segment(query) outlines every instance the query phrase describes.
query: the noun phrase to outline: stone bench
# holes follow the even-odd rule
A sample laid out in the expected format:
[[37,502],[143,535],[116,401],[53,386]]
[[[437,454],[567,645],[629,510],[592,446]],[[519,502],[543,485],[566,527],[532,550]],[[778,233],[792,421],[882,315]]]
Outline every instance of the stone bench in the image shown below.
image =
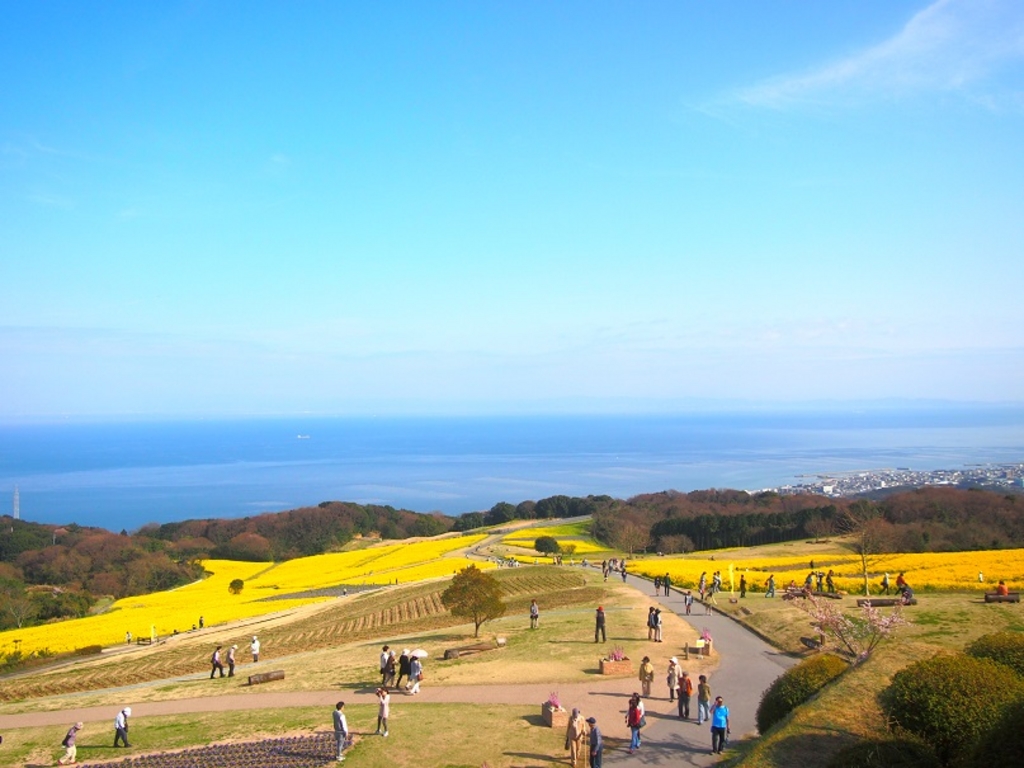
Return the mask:
[[1001,595],[996,593],[986,593],[983,600],[987,603],[1020,603],[1020,592],[1011,592],[1005,595]]

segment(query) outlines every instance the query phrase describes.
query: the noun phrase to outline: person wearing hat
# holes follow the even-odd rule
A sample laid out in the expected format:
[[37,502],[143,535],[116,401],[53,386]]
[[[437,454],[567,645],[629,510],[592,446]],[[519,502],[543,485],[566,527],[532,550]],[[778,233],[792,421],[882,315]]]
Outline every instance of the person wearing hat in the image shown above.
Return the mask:
[[678,711],[680,719],[689,719],[690,715],[690,705],[693,692],[693,682],[686,671],[681,671],[678,686]]
[[565,748],[570,751],[570,762],[573,768],[578,768],[578,762],[584,753],[587,734],[589,729],[586,721],[578,708],[573,708],[571,716],[567,725],[565,744]]
[[606,627],[605,614],[602,606],[598,606],[596,613],[595,636],[595,643],[599,641],[599,635],[602,642],[606,642]]
[[641,683],[642,695],[648,699],[651,695],[651,688],[655,675],[655,670],[649,656],[644,656],[641,663],[639,670],[638,678]]
[[113,747],[119,747],[119,741],[123,742],[123,746],[127,748],[131,746],[128,741],[128,734],[129,724],[128,720],[131,715],[132,711],[130,707],[124,707],[117,715],[115,719],[115,735]]
[[589,739],[590,743],[589,756],[589,768],[601,768],[602,764],[603,748],[603,740],[601,732],[597,725],[596,717],[590,716],[586,721],[589,727]]
[[78,733],[84,726],[82,722],[76,722],[68,731],[61,744],[66,750],[65,754],[57,761],[59,765],[66,765],[75,763],[77,754],[76,739]]
[[227,656],[227,660],[229,669],[228,675],[229,677],[234,676],[235,672],[235,667],[236,663],[235,656],[235,652],[238,646],[233,644],[229,649]]
[[675,700],[676,691],[679,686],[682,671],[680,666],[676,657],[672,657],[669,661],[666,680],[669,689],[670,697],[670,702]]
[[260,642],[257,637],[254,635],[250,644],[250,648],[252,655],[253,659],[253,663],[257,663],[259,661],[260,647]]

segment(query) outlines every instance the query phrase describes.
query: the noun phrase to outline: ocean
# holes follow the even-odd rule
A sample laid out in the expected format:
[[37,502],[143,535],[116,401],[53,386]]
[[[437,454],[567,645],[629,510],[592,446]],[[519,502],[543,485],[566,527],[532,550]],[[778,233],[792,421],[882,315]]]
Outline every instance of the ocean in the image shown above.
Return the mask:
[[501,500],[513,503],[560,494],[575,496],[603,494],[624,498],[647,492],[720,488],[755,490],[802,482],[801,476],[904,466],[915,470],[956,469],[970,464],[1024,462],[1024,407],[944,408],[713,413],[668,415],[399,418],[286,417],[223,420],[26,423],[0,425],[0,512],[10,514],[17,486],[21,519],[50,523],[101,526],[115,531],[192,518],[238,517],[338,500],[457,514],[488,509]]

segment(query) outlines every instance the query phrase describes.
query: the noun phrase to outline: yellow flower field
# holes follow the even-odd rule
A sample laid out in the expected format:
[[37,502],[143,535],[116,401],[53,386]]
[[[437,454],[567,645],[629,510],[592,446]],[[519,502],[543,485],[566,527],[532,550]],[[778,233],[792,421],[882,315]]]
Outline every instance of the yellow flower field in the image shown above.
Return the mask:
[[544,536],[550,536],[556,539],[560,545],[571,545],[575,546],[574,556],[578,556],[609,552],[609,549],[593,540],[590,535],[590,521],[584,521],[575,524],[525,528],[515,531],[503,537],[499,542],[505,545],[532,549],[537,538]]
[[[888,572],[893,582],[897,573],[904,572],[909,584],[916,590],[964,590],[993,591],[999,579],[1005,580],[1012,590],[1024,586],[1024,549],[949,553],[889,554],[869,558],[869,572],[873,586],[877,587],[883,573]],[[696,588],[701,572],[707,572],[709,581],[713,572],[720,569],[725,589],[729,591],[731,582],[737,590],[740,576],[745,573],[749,585],[762,589],[769,574],[775,574],[777,588],[781,589],[792,580],[800,586],[811,569],[808,558],[791,556],[771,558],[745,559],[730,557],[728,552],[720,552],[711,557],[670,557],[634,562],[628,570],[651,577],[669,575],[674,585],[683,588]],[[863,591],[860,558],[853,554],[823,556],[814,560],[815,570],[834,571],[834,579],[837,589],[850,592]],[[979,573],[983,575],[984,581],[979,581]]]
[[[124,642],[126,631],[137,637],[164,636],[189,630],[203,616],[207,626],[258,616],[330,598],[320,597],[266,600],[269,596],[348,584],[371,584],[406,583],[449,575],[471,563],[467,558],[447,555],[471,546],[484,538],[479,535],[379,546],[353,552],[322,555],[273,564],[215,560],[202,563],[210,575],[203,580],[169,591],[118,600],[103,614],[18,630],[0,631],[0,656],[18,650],[25,654],[43,651],[61,653],[92,645],[108,646]],[[228,587],[233,579],[243,579],[245,586],[239,595],[230,594]],[[477,567],[494,567],[480,562]]]

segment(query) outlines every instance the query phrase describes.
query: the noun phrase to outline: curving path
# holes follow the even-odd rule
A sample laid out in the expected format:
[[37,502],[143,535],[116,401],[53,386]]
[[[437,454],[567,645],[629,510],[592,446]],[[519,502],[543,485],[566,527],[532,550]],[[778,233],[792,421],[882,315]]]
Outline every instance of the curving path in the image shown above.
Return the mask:
[[[722,695],[730,708],[733,739],[756,735],[755,714],[763,689],[797,660],[778,651],[725,615],[703,616],[704,606],[695,603],[690,623],[697,629],[709,628],[721,663],[710,679],[713,695]],[[642,765],[704,766],[713,764],[718,759],[710,754],[710,726],[679,720],[675,703],[668,700],[662,673],[677,644],[670,639],[660,646],[652,643],[650,655],[657,671],[651,698],[645,701],[648,725],[643,732],[643,747],[632,756],[620,748],[605,749],[605,761],[612,764],[628,761]],[[376,701],[372,687],[346,691],[276,692],[239,694],[132,704],[134,718],[188,713],[321,706],[329,711],[341,695],[348,703],[372,704]],[[635,676],[590,682],[557,685],[565,707],[579,706],[584,713],[596,717],[604,735],[618,745],[617,739],[629,740],[624,718],[628,696],[639,687]],[[427,683],[417,697],[393,696],[393,707],[422,703],[463,703],[537,705],[546,700],[552,688],[551,684],[498,687],[485,685],[433,687]],[[41,726],[65,727],[74,721],[110,723],[116,707],[102,706],[0,716],[0,730]],[[652,584],[632,575],[627,583],[645,593],[650,601],[681,615],[685,613],[681,594],[654,597]],[[691,714],[696,715],[695,695]]]

